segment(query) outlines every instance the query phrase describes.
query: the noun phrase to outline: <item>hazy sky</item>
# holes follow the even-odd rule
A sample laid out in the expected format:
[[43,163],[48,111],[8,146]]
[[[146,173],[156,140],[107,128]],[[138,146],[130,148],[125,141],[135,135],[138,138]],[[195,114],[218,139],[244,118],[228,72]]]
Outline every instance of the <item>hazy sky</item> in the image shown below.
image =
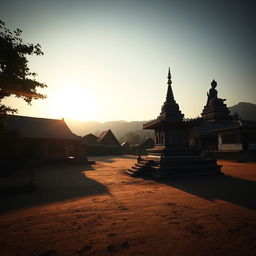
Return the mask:
[[230,106],[242,101],[256,103],[255,87],[256,83],[256,42],[255,1],[179,0],[162,1],[118,0],[50,1],[0,0],[0,19],[6,22],[7,27],[14,29],[18,27],[23,30],[23,38],[25,42],[41,44],[44,56],[29,57],[31,70],[38,73],[37,80],[48,84],[48,89],[42,91],[49,96],[46,100],[33,101],[31,107],[19,99],[12,98],[4,102],[20,109],[18,114],[53,118],[70,117],[79,119],[103,121],[110,120],[146,120],[155,118],[159,113],[167,92],[167,70],[170,65],[172,75],[174,96],[185,117],[196,117],[201,113],[206,101],[206,95],[213,77],[218,83],[219,97],[227,99],[226,104]]

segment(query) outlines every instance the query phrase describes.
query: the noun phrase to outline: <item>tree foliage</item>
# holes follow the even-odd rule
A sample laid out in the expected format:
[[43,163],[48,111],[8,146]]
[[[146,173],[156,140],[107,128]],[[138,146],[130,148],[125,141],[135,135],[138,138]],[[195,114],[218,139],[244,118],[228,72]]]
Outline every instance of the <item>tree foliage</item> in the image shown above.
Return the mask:
[[3,99],[12,95],[16,97],[24,99],[28,104],[31,104],[32,99],[42,99],[46,97],[46,96],[37,92],[37,89],[47,87],[44,83],[41,83],[35,80],[36,73],[30,71],[28,64],[27,55],[43,55],[40,44],[23,43],[21,36],[22,30],[18,29],[11,31],[7,29],[4,22],[0,20],[0,113],[3,114],[10,113],[14,113],[18,111],[18,110],[4,105],[2,102]]

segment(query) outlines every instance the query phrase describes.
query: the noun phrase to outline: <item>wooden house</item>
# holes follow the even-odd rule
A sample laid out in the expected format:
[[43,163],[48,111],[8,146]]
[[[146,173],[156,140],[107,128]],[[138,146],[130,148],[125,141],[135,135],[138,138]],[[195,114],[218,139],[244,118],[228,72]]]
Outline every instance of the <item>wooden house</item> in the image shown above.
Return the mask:
[[98,139],[98,142],[101,144],[103,153],[106,154],[113,155],[117,154],[121,154],[122,153],[121,146],[120,142],[117,139],[111,130],[110,128],[109,130],[103,131],[100,135]]
[[125,154],[130,154],[131,152],[131,144],[127,141],[123,142],[121,145],[122,153]]
[[101,145],[98,141],[98,137],[90,133],[84,136],[83,139],[85,146],[85,150],[87,155],[100,155],[102,154],[101,151],[102,146]]
[[12,115],[6,117],[5,126],[5,134],[2,139],[0,147],[1,159],[18,160],[39,160],[46,161],[67,159],[72,156],[81,158],[84,154],[84,147],[81,146],[82,142],[81,137],[73,134],[67,125],[64,120],[51,119]]
[[84,135],[83,140],[85,144],[85,149],[87,154],[90,155],[118,155],[122,154],[122,150],[121,145],[111,130],[110,129],[102,132],[99,137],[96,136],[92,134]]

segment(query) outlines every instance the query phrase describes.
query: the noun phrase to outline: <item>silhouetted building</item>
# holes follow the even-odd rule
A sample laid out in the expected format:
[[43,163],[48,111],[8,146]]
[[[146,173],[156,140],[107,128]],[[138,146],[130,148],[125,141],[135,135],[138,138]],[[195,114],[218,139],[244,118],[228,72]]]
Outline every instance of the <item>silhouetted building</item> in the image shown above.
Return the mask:
[[125,154],[130,154],[131,152],[131,146],[129,142],[127,141],[123,142],[121,145],[122,153]]
[[149,137],[147,138],[141,143],[140,142],[140,146],[141,150],[146,151],[146,150],[154,147],[155,145],[155,143],[153,139]]
[[168,87],[166,99],[162,107],[160,115],[154,120],[144,124],[143,129],[155,129],[155,142],[156,144],[154,148],[148,150],[150,156],[138,158],[138,162],[132,168],[127,171],[127,173],[134,176],[139,175],[150,175],[161,178],[168,177],[194,175],[212,175],[221,174],[220,170],[220,166],[216,164],[216,160],[212,159],[207,159],[195,153],[189,146],[189,131],[195,122],[185,121],[177,103],[174,98],[171,85],[172,84],[170,71],[169,69],[168,78]]
[[227,100],[225,99],[218,98],[218,93],[216,89],[215,88],[217,87],[217,83],[214,79],[211,83],[211,87],[212,87],[207,94],[207,102],[205,106],[201,115],[202,115],[203,120],[211,122],[226,122],[232,119],[230,115],[229,114],[230,112],[225,103],[223,102]]
[[130,147],[131,154],[138,155],[146,155],[147,153],[147,149],[149,149],[155,146],[155,143],[153,139],[149,137],[147,138],[142,142],[138,144],[132,144]]
[[120,142],[117,139],[111,130],[110,128],[109,130],[105,131],[102,132],[99,137],[98,141],[102,146],[102,147],[104,154],[109,154],[111,155],[120,154],[122,153],[121,146]]
[[89,134],[83,137],[83,139],[85,143],[85,149],[87,154],[90,155],[118,155],[122,154],[122,150],[121,145],[111,130],[110,129],[102,132],[99,137],[96,136],[92,134]]
[[207,102],[203,109],[201,121],[199,125],[195,126],[190,129],[189,138],[189,142],[190,146],[201,151],[214,151],[218,150],[218,141],[217,134],[212,130],[220,129],[232,126],[234,123],[234,118],[229,114],[230,112],[225,103],[223,102],[227,100],[225,99],[218,98],[218,93],[216,89],[217,83],[214,79],[211,84],[211,88],[207,94]]
[[20,160],[29,159],[46,161],[51,160],[56,160],[67,159],[70,157],[85,157],[81,137],[74,135],[63,120],[29,117],[25,116],[9,115],[7,117],[5,127],[6,133],[0,145],[1,159]]
[[244,160],[242,161],[251,160],[256,160],[256,121],[238,120],[228,127],[223,128],[214,130],[218,137],[218,151],[215,153],[218,158],[226,158],[237,160]]
[[87,155],[101,155],[102,153],[102,146],[98,141],[98,137],[90,133],[90,134],[84,136],[83,139],[85,146],[85,150]]

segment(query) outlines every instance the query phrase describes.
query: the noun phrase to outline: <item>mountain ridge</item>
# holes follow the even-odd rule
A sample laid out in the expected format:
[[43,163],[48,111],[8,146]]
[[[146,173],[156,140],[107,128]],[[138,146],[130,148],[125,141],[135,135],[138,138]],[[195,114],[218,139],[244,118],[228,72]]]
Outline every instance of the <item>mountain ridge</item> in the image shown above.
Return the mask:
[[[152,137],[153,131],[143,130],[143,124],[151,120],[137,121],[127,121],[123,120],[115,121],[100,122],[94,121],[80,121],[69,119],[65,119],[72,132],[81,136],[85,136],[87,134],[91,133],[97,136],[103,131],[111,129],[117,138],[119,139],[127,133],[132,132],[138,132],[142,136],[146,137],[151,135]],[[256,121],[256,104],[245,102],[239,102],[238,104],[228,107],[232,116],[235,113],[237,113],[241,119],[247,120],[251,120]]]

